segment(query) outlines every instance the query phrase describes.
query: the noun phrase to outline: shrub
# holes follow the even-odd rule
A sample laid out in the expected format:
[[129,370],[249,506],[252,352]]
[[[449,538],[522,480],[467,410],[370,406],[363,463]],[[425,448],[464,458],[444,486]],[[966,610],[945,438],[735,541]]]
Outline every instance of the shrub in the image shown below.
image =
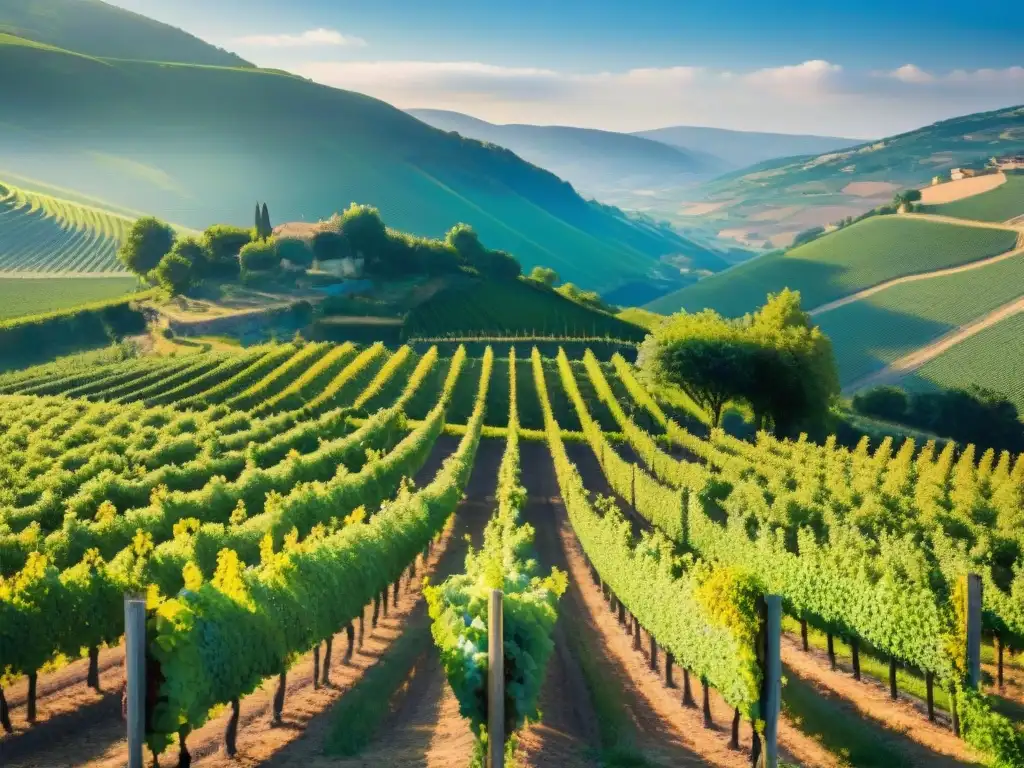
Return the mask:
[[311,247],[312,253],[317,262],[324,262],[351,257],[352,251],[347,239],[341,233],[339,229],[331,228],[323,228],[314,234],[311,241]]
[[129,270],[140,275],[147,275],[157,267],[163,257],[170,252],[174,244],[175,233],[169,225],[153,217],[144,217],[137,220],[130,229],[128,236],[118,253],[118,257]]
[[864,415],[892,421],[899,421],[906,418],[909,402],[908,396],[902,389],[892,386],[880,386],[863,393],[855,395],[852,402],[853,408],[856,412]]
[[185,259],[191,264],[194,277],[200,277],[206,274],[210,266],[211,256],[209,249],[204,242],[194,237],[186,237],[175,242],[169,253]]
[[210,253],[211,262],[217,266],[232,265],[237,270],[237,259],[242,248],[254,239],[253,229],[226,225],[216,225],[208,228],[203,234],[203,240]]
[[535,266],[529,275],[529,279],[537,283],[548,287],[552,287],[561,280],[555,270],[549,267]]
[[167,253],[153,272],[156,282],[173,295],[178,295],[185,292],[193,283],[195,279],[193,265],[188,259],[175,253]]
[[276,240],[276,247],[279,260],[286,260],[290,263],[296,266],[306,268],[311,267],[313,260],[313,253],[305,240],[299,238],[285,237]]
[[267,271],[275,269],[281,264],[274,240],[251,242],[244,246],[239,255],[239,261],[242,269],[250,272]]

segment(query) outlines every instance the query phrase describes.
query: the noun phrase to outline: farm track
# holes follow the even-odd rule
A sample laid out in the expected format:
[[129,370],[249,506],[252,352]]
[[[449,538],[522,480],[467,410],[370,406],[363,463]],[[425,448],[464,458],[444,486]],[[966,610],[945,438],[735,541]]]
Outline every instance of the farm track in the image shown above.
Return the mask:
[[[1020,230],[1021,226],[1006,222],[992,222],[973,219],[958,218],[940,214],[916,213],[902,213],[897,215],[904,218],[946,223],[961,226],[1002,230]],[[1016,219],[1010,219],[1011,222],[1016,221]]]
[[843,390],[843,394],[848,395],[862,389],[891,383],[917,370],[953,347],[1002,321],[1024,311],[1024,295],[983,316],[944,335],[933,342],[918,349],[894,361],[884,368],[849,384]]

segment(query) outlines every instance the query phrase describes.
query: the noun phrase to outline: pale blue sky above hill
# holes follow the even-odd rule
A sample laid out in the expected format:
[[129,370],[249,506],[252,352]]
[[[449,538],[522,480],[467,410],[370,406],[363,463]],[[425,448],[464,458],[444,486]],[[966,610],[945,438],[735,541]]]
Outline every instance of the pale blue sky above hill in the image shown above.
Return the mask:
[[262,65],[287,69],[324,83],[373,95],[399,106],[456,109],[491,121],[573,125],[622,130],[639,130],[677,124],[864,137],[886,135],[959,114],[1024,103],[1024,40],[1015,26],[1012,0],[907,3],[873,0],[798,0],[769,3],[756,0],[632,0],[628,2],[605,0],[360,0],[116,0],[116,4],[173,24]]

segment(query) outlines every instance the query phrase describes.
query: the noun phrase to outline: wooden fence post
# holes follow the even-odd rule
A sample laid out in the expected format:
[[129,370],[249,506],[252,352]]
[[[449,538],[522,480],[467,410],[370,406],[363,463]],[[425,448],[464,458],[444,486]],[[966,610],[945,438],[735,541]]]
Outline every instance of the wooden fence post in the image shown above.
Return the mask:
[[778,728],[781,705],[781,680],[782,676],[781,657],[781,625],[782,609],[781,596],[768,594],[765,598],[765,649],[764,678],[762,691],[761,710],[765,725],[764,730],[763,763],[764,768],[778,768]]
[[125,630],[126,703],[128,756],[128,768],[143,768],[143,746],[145,742],[146,670],[146,600],[144,596],[131,594],[124,597]]
[[503,630],[503,591],[492,588],[490,599],[488,624],[488,768],[503,768],[504,748],[504,697]]
[[967,605],[967,661],[968,685],[976,690],[980,689],[981,681],[981,640],[982,618],[982,582],[979,574],[968,574]]

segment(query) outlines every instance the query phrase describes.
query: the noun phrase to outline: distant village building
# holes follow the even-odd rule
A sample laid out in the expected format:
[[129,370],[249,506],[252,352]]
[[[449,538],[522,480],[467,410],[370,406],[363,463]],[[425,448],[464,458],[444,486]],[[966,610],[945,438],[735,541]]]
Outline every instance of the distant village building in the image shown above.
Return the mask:
[[942,180],[940,176],[934,176],[931,181],[931,186],[936,186],[942,183]]
[[976,171],[968,168],[955,168],[951,170],[950,176],[952,181],[958,181],[966,178],[970,178],[976,176]]
[[997,171],[1018,170],[1024,170],[1024,155],[1011,155],[1003,157],[990,159],[990,163]]

